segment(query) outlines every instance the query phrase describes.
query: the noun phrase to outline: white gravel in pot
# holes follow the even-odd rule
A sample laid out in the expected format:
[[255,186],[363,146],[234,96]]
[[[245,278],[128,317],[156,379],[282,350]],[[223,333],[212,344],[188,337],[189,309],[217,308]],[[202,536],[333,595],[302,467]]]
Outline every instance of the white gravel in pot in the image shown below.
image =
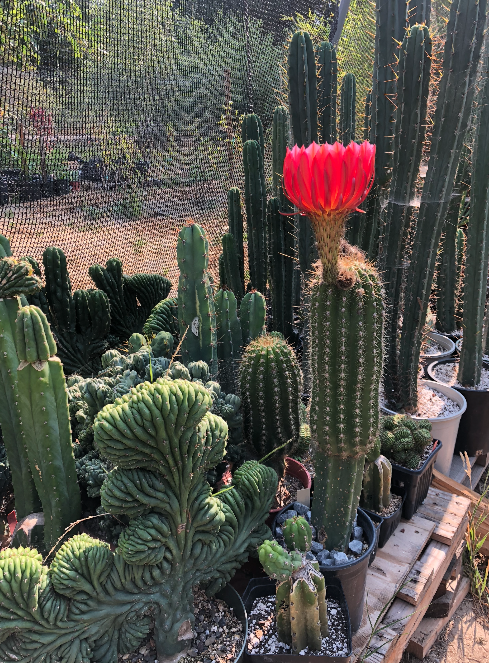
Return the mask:
[[478,391],[485,391],[489,390],[489,369],[482,368],[480,384],[473,388],[464,387],[457,379],[459,363],[443,363],[435,366],[432,370],[434,377],[441,382],[451,387],[461,387],[467,389],[472,389]]

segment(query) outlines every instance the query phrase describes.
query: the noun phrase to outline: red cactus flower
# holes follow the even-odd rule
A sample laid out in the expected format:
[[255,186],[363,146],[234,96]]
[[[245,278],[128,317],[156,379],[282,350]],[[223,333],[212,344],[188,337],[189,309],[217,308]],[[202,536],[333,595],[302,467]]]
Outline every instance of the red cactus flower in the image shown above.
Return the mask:
[[364,201],[372,186],[374,178],[375,146],[367,142],[360,145],[354,142],[345,147],[337,141],[334,145],[312,143],[308,148],[295,146],[291,150],[287,149],[283,171],[283,182],[286,196],[299,210],[310,218],[315,233],[320,257],[323,264],[323,278],[333,283],[338,272],[338,260],[340,243],[344,232],[344,224],[346,217]]

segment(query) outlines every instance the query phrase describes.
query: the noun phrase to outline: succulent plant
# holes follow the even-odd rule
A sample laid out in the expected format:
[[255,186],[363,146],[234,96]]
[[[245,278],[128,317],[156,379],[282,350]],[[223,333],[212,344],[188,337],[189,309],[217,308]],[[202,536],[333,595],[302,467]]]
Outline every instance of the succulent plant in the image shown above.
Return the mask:
[[380,453],[381,445],[380,439],[378,439],[375,444],[374,448],[367,454],[364,472],[360,507],[379,512],[390,505],[391,497],[392,466],[389,460]]
[[243,147],[243,162],[245,177],[245,199],[247,223],[248,249],[248,262],[252,287],[262,292],[266,290],[267,274],[267,248],[266,209],[267,203],[265,178],[263,168],[263,154],[259,143],[255,140],[247,140]]
[[177,300],[173,298],[166,298],[159,302],[152,310],[143,327],[143,334],[147,337],[151,337],[157,334],[161,331],[171,333],[175,341],[178,341],[179,333]]
[[381,453],[394,463],[407,467],[409,469],[417,469],[423,453],[432,440],[431,431],[431,422],[428,420],[416,420],[404,415],[394,415],[396,416],[384,417],[381,421],[381,429],[379,435],[380,447]]
[[219,381],[225,391],[236,391],[238,368],[242,352],[242,331],[240,322],[237,313],[237,301],[232,291],[226,290],[220,290],[215,294],[214,301],[216,314],[217,330],[217,351],[219,367],[218,376]]
[[240,308],[240,321],[242,330],[243,342],[244,346],[248,345],[251,341],[266,333],[265,325],[266,315],[266,302],[264,296],[259,292],[252,290],[243,297]]
[[[241,288],[238,288],[239,291],[245,289],[244,257],[243,236],[243,219],[241,205],[241,195],[238,188],[231,188],[228,192],[228,222],[229,232],[234,238],[237,255],[239,271],[241,282]],[[238,292],[234,292],[238,296]]]

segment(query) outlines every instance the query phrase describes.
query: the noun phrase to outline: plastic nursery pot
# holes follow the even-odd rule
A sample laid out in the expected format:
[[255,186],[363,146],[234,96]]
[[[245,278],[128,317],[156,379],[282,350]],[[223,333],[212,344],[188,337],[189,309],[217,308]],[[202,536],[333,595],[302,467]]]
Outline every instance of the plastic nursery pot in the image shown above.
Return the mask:
[[[272,654],[250,655],[245,647],[244,661],[251,663],[329,663],[349,663],[352,650],[351,636],[352,632],[348,606],[340,581],[334,578],[330,580],[326,576],[326,598],[335,599],[340,604],[340,608],[346,622],[347,634],[347,656],[311,655],[301,655],[284,653]],[[275,595],[276,589],[276,582],[269,578],[258,578],[251,580],[243,595],[243,602],[248,615],[251,611],[253,604],[256,599]]]
[[214,596],[219,599],[224,601],[229,607],[233,609],[234,614],[242,625],[244,638],[243,644],[238,655],[234,660],[234,663],[242,663],[247,642],[248,636],[248,621],[246,609],[241,598],[234,588],[231,585],[227,584]]
[[[296,460],[286,456],[285,463],[285,473],[301,482],[301,483],[305,489],[310,489],[312,484],[311,476],[303,464]],[[267,519],[267,524],[271,525],[274,515],[281,511],[281,508],[274,508],[269,511],[271,518]]]
[[427,333],[427,337],[444,349],[442,351],[435,353],[421,353],[420,357],[424,360],[433,361],[448,357],[454,353],[456,349],[455,343],[448,337],[439,333],[433,332]]
[[[437,390],[459,405],[460,410],[453,414],[441,417],[412,417],[415,419],[428,419],[432,425],[432,435],[433,439],[440,440],[444,447],[438,451],[435,463],[436,469],[447,476],[449,476],[456,441],[460,423],[467,406],[467,402],[462,394],[453,388],[438,382],[434,385],[432,380],[419,380],[419,384],[424,385]],[[382,406],[381,409],[386,414],[393,415],[397,413]],[[436,364],[432,364],[427,370],[431,377],[431,369]]]
[[[365,596],[367,571],[374,558],[377,544],[377,536],[375,526],[363,509],[357,508],[357,525],[363,528],[364,535],[368,543],[368,549],[359,557],[346,564],[338,566],[320,566],[320,569],[326,580],[326,584],[332,584],[333,579],[337,578],[340,582],[345,595],[349,610],[351,623],[351,628],[353,633],[357,631],[362,619]],[[291,508],[290,503],[277,513],[272,525],[272,533],[275,538],[276,523],[278,516],[283,512]]]
[[391,536],[398,526],[401,520],[404,503],[406,498],[406,494],[405,490],[397,487],[391,487],[392,494],[398,495],[402,496],[402,501],[397,510],[389,516],[384,517],[367,509],[363,509],[376,526],[378,543],[378,548],[383,548]]
[[[462,415],[454,447],[455,453],[465,452],[472,457],[489,453],[489,391],[470,389],[454,386],[450,388],[454,390],[467,402]],[[446,386],[435,377],[436,366],[446,363],[458,363],[459,359],[445,359],[431,365],[428,370],[429,376],[436,382],[438,387]],[[489,362],[483,362],[483,367],[489,370]]]

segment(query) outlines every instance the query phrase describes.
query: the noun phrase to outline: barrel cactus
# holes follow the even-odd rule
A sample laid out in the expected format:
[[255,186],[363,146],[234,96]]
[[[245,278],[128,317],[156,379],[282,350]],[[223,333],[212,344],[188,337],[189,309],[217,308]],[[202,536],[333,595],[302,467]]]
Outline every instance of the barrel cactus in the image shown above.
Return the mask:
[[95,420],[95,438],[100,454],[118,466],[106,476],[101,492],[103,508],[113,514],[127,514],[130,518],[129,526],[121,533],[115,554],[105,543],[83,534],[73,537],[60,548],[48,570],[35,550],[21,549],[0,551],[0,633],[0,659],[32,661],[117,661],[117,655],[134,651],[148,632],[154,619],[156,648],[159,660],[175,657],[188,646],[194,622],[192,588],[202,582],[210,595],[218,591],[270,532],[264,524],[278,482],[272,469],[249,461],[235,473],[233,488],[215,497],[205,479],[206,471],[223,458],[228,428],[223,420],[209,412],[212,402],[211,394],[201,385],[187,381],[162,379],[152,384],[146,382],[100,412]]

